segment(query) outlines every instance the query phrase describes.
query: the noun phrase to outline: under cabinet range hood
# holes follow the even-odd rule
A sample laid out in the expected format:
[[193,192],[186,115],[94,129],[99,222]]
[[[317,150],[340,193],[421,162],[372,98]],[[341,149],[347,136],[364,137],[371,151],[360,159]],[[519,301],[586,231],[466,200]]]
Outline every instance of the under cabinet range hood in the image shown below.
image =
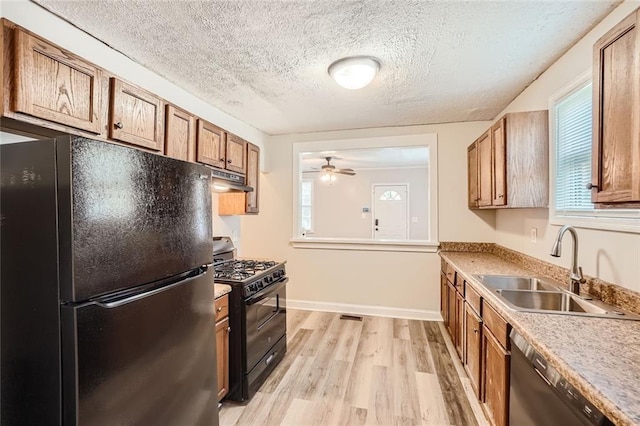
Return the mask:
[[215,192],[253,192],[255,188],[245,185],[245,178],[243,175],[223,170],[210,168],[212,179],[212,190]]

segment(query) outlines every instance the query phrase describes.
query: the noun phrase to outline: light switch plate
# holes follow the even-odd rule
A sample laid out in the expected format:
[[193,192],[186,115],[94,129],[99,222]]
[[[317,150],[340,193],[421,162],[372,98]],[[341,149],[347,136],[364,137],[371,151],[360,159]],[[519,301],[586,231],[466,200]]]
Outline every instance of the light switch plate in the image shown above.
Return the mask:
[[532,243],[537,243],[537,228],[533,227],[531,229],[531,237],[530,239]]

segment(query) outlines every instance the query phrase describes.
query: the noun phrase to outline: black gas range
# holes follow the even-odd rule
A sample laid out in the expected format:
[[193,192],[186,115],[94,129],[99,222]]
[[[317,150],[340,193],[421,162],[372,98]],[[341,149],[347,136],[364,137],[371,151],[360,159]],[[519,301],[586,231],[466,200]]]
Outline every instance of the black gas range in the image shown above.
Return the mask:
[[231,285],[232,289],[229,301],[231,331],[229,338],[230,355],[229,376],[230,381],[228,399],[242,401],[250,399],[286,353],[286,285],[288,281],[284,262],[269,260],[236,259],[236,251],[229,237],[214,237],[214,282]]

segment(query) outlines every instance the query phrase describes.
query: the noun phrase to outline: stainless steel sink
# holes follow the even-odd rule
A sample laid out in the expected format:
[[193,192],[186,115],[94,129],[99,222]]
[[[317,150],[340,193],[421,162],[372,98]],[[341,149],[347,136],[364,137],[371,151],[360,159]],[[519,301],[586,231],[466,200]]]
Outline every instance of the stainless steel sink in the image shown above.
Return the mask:
[[582,313],[587,313],[603,315],[608,313],[608,311],[571,294],[557,291],[535,291],[499,290],[498,294],[510,304],[516,307],[523,308],[530,310],[571,312]]
[[545,313],[555,313],[575,315],[604,317],[636,320],[640,320],[640,316],[627,312],[598,300],[594,300],[589,297],[582,297],[570,292],[560,283],[538,277],[530,276],[484,275],[474,275],[488,290],[494,292],[502,302],[510,308],[517,311]]
[[544,291],[560,291],[559,287],[536,277],[516,276],[494,275],[477,275],[476,277],[487,287],[497,290],[521,290]]

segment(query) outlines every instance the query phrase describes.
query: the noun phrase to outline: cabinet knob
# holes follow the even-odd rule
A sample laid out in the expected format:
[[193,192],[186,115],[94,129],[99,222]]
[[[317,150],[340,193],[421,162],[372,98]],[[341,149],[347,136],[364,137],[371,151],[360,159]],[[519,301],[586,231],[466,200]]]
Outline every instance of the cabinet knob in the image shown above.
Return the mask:
[[504,198],[504,196],[505,195],[501,194],[497,197],[500,198]]
[[228,327],[227,330],[228,333],[230,333],[231,329],[231,327]]
[[599,185],[594,185],[593,183],[589,183],[586,185],[586,189],[590,190],[595,188],[596,189],[600,188],[597,186]]
[[217,312],[221,312],[222,311],[222,307],[218,307],[217,310]]
[[220,158],[220,160],[218,161],[224,162],[225,160],[225,158]]
[[473,331],[476,335],[479,331],[478,329],[473,329]]
[[122,129],[124,127],[122,123],[123,122],[116,122],[115,124],[114,122],[114,127],[118,129]]
[[233,160],[229,159],[228,158],[227,163],[231,164],[233,162],[231,161]]

